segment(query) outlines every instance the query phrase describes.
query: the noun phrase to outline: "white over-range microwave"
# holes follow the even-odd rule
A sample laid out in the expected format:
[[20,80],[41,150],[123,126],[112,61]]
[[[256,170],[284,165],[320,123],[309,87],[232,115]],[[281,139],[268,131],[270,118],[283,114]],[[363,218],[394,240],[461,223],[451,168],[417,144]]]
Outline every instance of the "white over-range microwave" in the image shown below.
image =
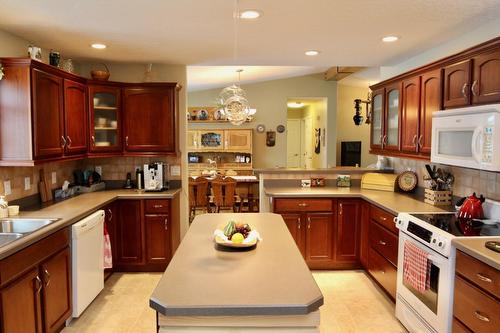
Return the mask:
[[493,104],[449,110],[433,112],[432,131],[431,162],[491,171],[500,171],[500,104]]

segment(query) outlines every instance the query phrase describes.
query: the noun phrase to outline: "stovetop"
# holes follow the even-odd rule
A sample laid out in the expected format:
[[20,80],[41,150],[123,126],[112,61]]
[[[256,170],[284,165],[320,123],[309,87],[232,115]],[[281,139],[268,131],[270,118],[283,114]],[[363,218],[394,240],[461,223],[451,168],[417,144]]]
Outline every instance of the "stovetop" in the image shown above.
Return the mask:
[[500,223],[490,224],[483,223],[479,220],[461,219],[457,217],[455,213],[442,214],[410,214],[410,215],[434,226],[456,237],[500,236]]

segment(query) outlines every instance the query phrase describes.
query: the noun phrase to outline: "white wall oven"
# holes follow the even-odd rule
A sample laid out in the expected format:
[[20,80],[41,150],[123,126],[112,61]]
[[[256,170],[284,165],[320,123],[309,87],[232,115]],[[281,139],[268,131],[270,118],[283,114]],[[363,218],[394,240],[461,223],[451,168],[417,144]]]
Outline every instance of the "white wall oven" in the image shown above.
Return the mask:
[[431,162],[492,171],[500,171],[500,104],[493,104],[450,110],[437,111],[433,113],[432,135]]

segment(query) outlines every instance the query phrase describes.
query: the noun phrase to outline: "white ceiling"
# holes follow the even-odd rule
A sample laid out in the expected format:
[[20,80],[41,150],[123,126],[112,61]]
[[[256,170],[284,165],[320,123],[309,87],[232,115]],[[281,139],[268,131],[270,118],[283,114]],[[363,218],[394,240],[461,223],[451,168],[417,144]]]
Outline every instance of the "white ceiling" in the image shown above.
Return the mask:
[[[92,0],[78,1],[56,0],[0,0],[0,28],[22,37],[44,48],[60,50],[64,56],[79,59],[97,59],[146,63],[150,62],[174,64],[227,66],[232,65],[301,66],[316,71],[326,66],[378,66],[391,64],[448,40],[500,16],[500,0],[357,0],[240,0],[240,9],[254,8],[263,12],[263,16],[255,21],[241,21],[238,25],[238,58],[233,60],[233,1],[229,0]],[[380,42],[381,36],[392,34],[402,37],[398,42],[389,44]],[[100,51],[92,49],[88,46],[95,42],[107,43],[108,49]],[[306,49],[317,49],[321,51],[320,56],[308,57],[303,54]],[[295,75],[295,68],[289,75]],[[275,70],[269,76],[277,75]]]

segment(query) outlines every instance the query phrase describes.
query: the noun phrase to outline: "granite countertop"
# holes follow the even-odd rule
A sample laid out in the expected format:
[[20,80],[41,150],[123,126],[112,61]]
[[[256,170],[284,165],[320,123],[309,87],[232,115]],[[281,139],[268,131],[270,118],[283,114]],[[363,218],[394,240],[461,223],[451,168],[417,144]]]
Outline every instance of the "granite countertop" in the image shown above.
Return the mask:
[[495,252],[485,247],[485,243],[488,241],[500,241],[500,237],[472,237],[468,238],[456,238],[452,240],[452,245],[458,249],[494,268],[500,271],[500,253]]
[[392,192],[373,190],[362,189],[358,187],[327,187],[303,188],[296,186],[289,186],[287,187],[264,187],[265,194],[271,197],[280,198],[323,197],[349,197],[362,198],[375,205],[396,215],[400,212],[446,212],[453,211],[453,207],[449,206],[433,206],[409,195],[396,192]]
[[[280,215],[271,213],[224,213],[200,215],[196,217],[153,293],[150,299],[150,306],[158,312],[167,316],[286,315],[307,314],[316,310],[323,304],[323,297],[283,220]],[[259,232],[264,241],[258,243],[255,249],[248,251],[229,252],[216,250],[213,238],[213,232],[219,225],[233,219],[253,225]]]
[[16,217],[23,218],[58,218],[61,219],[38,230],[4,246],[0,247],[0,260],[38,241],[63,228],[75,223],[95,211],[116,199],[137,199],[160,198],[172,198],[180,192],[180,189],[174,189],[161,192],[142,192],[140,193],[135,190],[120,189],[114,190],[101,191],[83,194],[77,196],[60,202],[42,209],[28,212],[22,212]]

